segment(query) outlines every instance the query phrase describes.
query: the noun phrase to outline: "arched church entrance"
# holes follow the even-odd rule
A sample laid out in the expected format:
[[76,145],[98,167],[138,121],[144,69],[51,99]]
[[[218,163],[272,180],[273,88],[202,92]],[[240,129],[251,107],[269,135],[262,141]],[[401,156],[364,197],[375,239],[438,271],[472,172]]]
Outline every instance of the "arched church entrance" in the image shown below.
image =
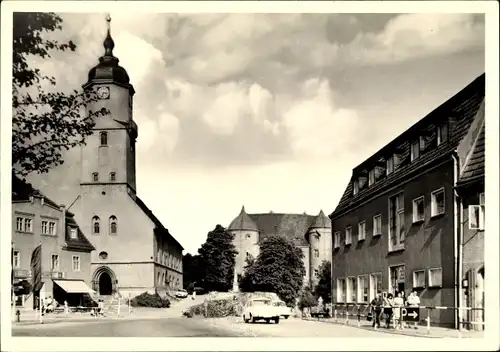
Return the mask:
[[104,266],[95,270],[92,281],[93,285],[93,289],[100,295],[111,295],[116,292],[116,282],[117,284],[116,276],[112,270],[108,267]]

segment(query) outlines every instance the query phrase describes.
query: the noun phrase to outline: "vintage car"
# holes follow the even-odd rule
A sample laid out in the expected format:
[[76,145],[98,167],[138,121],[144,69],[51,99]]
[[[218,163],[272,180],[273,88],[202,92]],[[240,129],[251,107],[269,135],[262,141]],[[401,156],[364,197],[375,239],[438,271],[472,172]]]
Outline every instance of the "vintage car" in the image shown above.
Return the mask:
[[287,306],[286,303],[280,300],[276,300],[272,302],[272,304],[277,310],[279,315],[285,319],[288,319],[289,316],[293,315],[293,309]]
[[272,304],[272,300],[267,298],[260,298],[253,298],[249,300],[244,308],[243,315],[243,320],[247,323],[251,322],[255,322],[259,320],[263,320],[269,323],[272,319],[278,325],[280,318],[280,313],[277,308],[279,308]]
[[184,298],[188,297],[188,292],[184,289],[180,289],[175,292],[175,297],[180,298]]

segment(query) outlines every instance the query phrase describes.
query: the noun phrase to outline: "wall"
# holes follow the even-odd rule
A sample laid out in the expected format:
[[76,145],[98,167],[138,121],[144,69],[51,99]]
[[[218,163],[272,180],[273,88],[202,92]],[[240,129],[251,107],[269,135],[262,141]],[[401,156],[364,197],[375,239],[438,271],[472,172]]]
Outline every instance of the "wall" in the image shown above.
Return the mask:
[[[61,271],[66,273],[66,279],[74,279],[83,280],[91,288],[91,267],[90,265],[91,253],[82,251],[70,250],[65,249],[61,251],[60,256],[60,263]],[[80,256],[80,271],[73,271],[72,262],[72,256]]]
[[[322,263],[326,261],[331,261],[332,253],[332,249],[331,230],[327,228],[315,228],[310,230],[308,238],[309,238],[310,247],[309,256],[310,260],[309,261],[310,284],[312,288],[317,284],[318,278],[314,276],[315,270],[319,270]],[[318,250],[318,257],[315,257],[315,250]]]
[[[446,163],[433,170],[428,171],[415,179],[407,182],[351,211],[332,222],[332,234],[337,231],[341,231],[341,238],[344,239],[346,226],[352,226],[353,242],[349,247],[342,243],[340,248],[333,251],[333,300],[337,300],[336,279],[380,272],[382,273],[383,291],[389,291],[389,267],[394,265],[405,264],[405,290],[408,296],[409,291],[413,286],[413,270],[426,270],[426,288],[418,291],[422,305],[430,305],[454,307],[454,242],[453,163],[451,158]],[[389,239],[388,232],[388,198],[400,191],[404,191],[405,227],[406,237],[404,250],[389,253],[388,248]],[[445,190],[445,215],[430,219],[430,206],[431,192],[444,186]],[[425,208],[425,220],[418,224],[412,224],[412,200],[424,194]],[[442,267],[442,288],[427,288],[427,270],[436,267]],[[431,316],[432,321],[439,320],[443,323],[453,324],[453,311],[434,311]],[[373,215],[382,214],[382,236],[373,237]],[[357,242],[357,223],[366,220],[366,241]]]
[[255,258],[258,256],[260,247],[259,246],[259,235],[258,231],[240,230],[233,230],[229,231],[235,236],[233,242],[238,253],[235,259],[235,271],[237,275],[242,274],[246,265],[246,254],[247,252]]
[[[167,289],[175,289],[182,288],[183,281],[182,261],[182,250],[169,236],[165,235],[155,234],[155,241],[154,245],[156,255],[155,256],[155,272],[154,276],[155,280],[155,286]],[[158,273],[163,280],[158,281]]]

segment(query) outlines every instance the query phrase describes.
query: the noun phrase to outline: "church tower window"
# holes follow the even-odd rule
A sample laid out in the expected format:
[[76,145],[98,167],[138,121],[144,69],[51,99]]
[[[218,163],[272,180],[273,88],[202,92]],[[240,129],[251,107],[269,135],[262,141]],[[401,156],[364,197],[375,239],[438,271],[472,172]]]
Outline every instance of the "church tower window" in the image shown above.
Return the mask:
[[111,216],[109,220],[110,224],[110,234],[111,234],[115,235],[117,232],[117,218],[115,216]]
[[92,222],[93,234],[99,234],[100,232],[100,220],[98,216],[94,216],[92,219]]
[[101,146],[107,146],[108,143],[107,132],[101,132],[100,135],[100,142]]
[[110,181],[116,181],[116,174],[115,172],[111,172],[110,175]]
[[93,181],[95,182],[99,181],[99,174],[96,172],[95,171],[92,175],[93,177]]

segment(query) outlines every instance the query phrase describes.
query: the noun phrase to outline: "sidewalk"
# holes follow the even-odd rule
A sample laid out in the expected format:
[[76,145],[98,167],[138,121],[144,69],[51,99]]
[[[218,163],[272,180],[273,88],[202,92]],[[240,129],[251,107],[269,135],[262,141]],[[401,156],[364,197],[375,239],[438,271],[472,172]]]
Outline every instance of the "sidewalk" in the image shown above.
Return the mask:
[[[458,330],[440,327],[432,327],[428,330],[426,326],[419,325],[417,330],[413,328],[397,329],[386,329],[384,326],[376,330],[377,332],[426,338],[484,338],[484,331],[474,331],[464,330],[460,333]],[[329,324],[344,325],[354,328],[375,331],[370,322],[361,320],[359,327],[357,319],[349,319],[347,324],[345,318],[337,318],[337,322],[332,318],[304,318],[304,320],[323,322]]]

